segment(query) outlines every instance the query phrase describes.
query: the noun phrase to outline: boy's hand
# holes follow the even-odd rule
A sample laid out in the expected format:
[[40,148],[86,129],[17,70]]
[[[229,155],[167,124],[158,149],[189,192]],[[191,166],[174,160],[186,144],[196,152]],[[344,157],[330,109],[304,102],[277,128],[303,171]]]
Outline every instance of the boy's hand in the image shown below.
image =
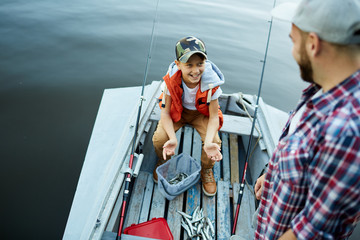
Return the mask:
[[175,150],[177,145],[177,140],[175,139],[171,139],[166,142],[165,143],[163,146],[163,157],[165,161],[167,158],[167,156],[171,156],[175,154]]
[[263,189],[264,182],[265,178],[265,174],[264,174],[260,176],[257,180],[254,188],[255,194],[257,200],[260,200]]
[[214,161],[220,161],[222,159],[222,155],[220,151],[220,147],[215,143],[207,143],[209,144],[204,144],[204,150],[209,158]]

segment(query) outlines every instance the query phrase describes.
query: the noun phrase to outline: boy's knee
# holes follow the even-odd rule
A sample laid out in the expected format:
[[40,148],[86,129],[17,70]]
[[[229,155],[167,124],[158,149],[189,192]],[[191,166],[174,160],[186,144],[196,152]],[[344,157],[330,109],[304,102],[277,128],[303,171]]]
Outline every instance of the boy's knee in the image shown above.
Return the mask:
[[166,133],[165,134],[161,132],[155,131],[154,136],[153,134],[152,140],[154,145],[159,145],[163,146],[163,145],[168,139],[168,137]]

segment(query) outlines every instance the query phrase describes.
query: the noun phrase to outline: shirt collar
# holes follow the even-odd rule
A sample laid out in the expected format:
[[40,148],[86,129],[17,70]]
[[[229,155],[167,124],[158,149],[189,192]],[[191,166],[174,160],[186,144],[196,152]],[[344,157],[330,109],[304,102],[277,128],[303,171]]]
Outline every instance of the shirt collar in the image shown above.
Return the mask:
[[299,108],[302,104],[306,103],[308,107],[312,107],[317,111],[324,113],[324,114],[334,109],[337,104],[345,98],[346,98],[353,93],[353,91],[360,89],[360,69],[354,73],[339,84],[334,87],[328,91],[322,94],[318,97],[312,99],[315,93],[320,90],[320,86],[313,84],[304,90],[301,98],[301,102],[298,107]]

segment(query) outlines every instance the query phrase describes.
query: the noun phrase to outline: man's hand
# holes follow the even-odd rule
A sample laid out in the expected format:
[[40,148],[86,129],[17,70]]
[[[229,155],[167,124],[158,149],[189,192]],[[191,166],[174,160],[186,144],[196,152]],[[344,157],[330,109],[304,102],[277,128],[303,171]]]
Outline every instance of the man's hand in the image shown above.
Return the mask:
[[220,161],[222,159],[222,155],[220,151],[221,150],[219,146],[215,143],[207,143],[209,144],[204,144],[204,150],[209,158],[214,161]]
[[263,187],[265,179],[265,174],[264,174],[260,176],[257,180],[254,188],[255,194],[257,200],[260,200],[262,192],[263,192]]
[[165,161],[167,158],[167,156],[171,156],[175,154],[175,150],[177,145],[177,140],[175,139],[171,139],[166,142],[165,143],[163,146],[163,157]]
[[288,229],[278,240],[297,240],[297,238],[295,234],[293,233],[292,229]]

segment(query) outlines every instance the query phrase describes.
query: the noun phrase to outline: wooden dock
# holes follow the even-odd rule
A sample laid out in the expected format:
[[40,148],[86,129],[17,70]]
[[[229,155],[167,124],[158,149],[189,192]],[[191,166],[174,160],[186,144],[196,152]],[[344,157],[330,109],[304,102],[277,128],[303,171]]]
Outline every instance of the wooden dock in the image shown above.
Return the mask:
[[[242,170],[244,162],[244,147],[242,143],[241,136],[231,133],[221,132],[223,160],[216,163],[213,169],[215,178],[217,182],[217,194],[213,197],[205,196],[202,190],[200,181],[183,193],[171,201],[167,200],[158,190],[157,185],[153,182],[152,173],[154,163],[157,158],[153,149],[146,149],[142,170],[134,182],[125,222],[124,228],[134,224],[145,222],[154,218],[163,217],[165,218],[175,239],[188,239],[187,233],[181,226],[181,215],[176,212],[181,211],[191,214],[198,205],[203,209],[204,215],[210,218],[216,230],[216,234],[214,239],[222,240],[228,240],[231,235],[232,224],[240,187],[239,180],[242,174]],[[251,225],[252,216],[255,210],[255,205],[252,187],[245,187],[245,189],[239,215],[236,233],[246,239],[252,239],[254,231]],[[202,145],[200,135],[191,126],[185,126],[176,133],[179,142],[177,150],[177,154],[182,153],[188,153],[200,163],[201,151]],[[107,225],[106,231],[111,232],[117,232],[118,220],[113,214]],[[119,195],[117,203],[114,208],[113,213],[118,213],[121,205],[123,189]],[[147,137],[144,146],[152,146],[151,137]],[[152,132],[155,128],[157,122],[153,122]],[[151,130],[148,135],[152,136]]]

